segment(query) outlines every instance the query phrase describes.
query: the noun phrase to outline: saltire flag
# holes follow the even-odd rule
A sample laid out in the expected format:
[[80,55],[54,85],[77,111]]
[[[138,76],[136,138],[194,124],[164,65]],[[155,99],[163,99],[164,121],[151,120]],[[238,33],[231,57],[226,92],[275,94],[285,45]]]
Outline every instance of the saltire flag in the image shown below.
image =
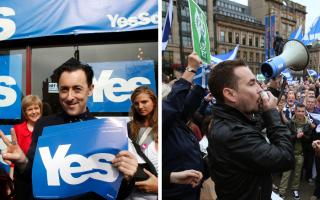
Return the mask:
[[166,15],[165,22],[163,27],[162,44],[162,51],[164,51],[166,49],[169,38],[169,37],[171,30],[173,14],[173,0],[169,0],[169,3]]
[[223,61],[228,60],[234,60],[236,58],[237,52],[239,48],[239,43],[234,49],[225,54],[223,54],[211,55],[211,63],[216,64],[217,64]]
[[301,24],[298,29],[297,29],[293,32],[291,34],[289,38],[289,40],[296,39],[300,41],[302,41],[303,37],[302,26]]
[[[208,80],[208,75],[211,71],[211,66],[206,64],[202,64],[198,69],[193,81],[196,85],[200,85],[204,88],[207,88]],[[217,64],[223,61],[229,60],[233,60],[236,58],[237,52],[239,48],[239,43],[234,49],[225,54],[223,54],[211,55],[211,63],[213,64]]]
[[317,77],[318,73],[314,70],[310,69],[307,69],[308,75],[313,77]]
[[320,17],[317,17],[311,27],[308,33],[304,35],[303,40],[302,38],[302,42],[306,45],[312,45],[312,43],[316,40],[320,40]]

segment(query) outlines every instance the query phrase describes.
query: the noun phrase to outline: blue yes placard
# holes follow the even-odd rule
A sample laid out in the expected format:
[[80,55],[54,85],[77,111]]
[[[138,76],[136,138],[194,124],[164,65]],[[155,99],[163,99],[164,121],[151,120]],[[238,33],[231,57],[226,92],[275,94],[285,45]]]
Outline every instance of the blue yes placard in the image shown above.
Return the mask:
[[94,192],[107,199],[116,199],[122,179],[122,175],[116,168],[112,167],[111,161],[119,151],[128,149],[128,143],[126,121],[114,118],[106,118],[74,123],[46,127],[43,131],[43,135],[39,138],[32,170],[33,188],[34,197],[49,199],[76,196],[89,192]]

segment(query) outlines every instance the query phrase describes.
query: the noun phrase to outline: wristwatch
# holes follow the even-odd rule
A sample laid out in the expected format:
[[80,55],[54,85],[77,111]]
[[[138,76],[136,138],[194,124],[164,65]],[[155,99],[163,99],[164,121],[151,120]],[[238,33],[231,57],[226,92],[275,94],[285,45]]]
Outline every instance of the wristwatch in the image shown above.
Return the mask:
[[194,69],[190,67],[186,67],[186,71],[191,72],[195,74],[196,74],[196,70],[194,70]]

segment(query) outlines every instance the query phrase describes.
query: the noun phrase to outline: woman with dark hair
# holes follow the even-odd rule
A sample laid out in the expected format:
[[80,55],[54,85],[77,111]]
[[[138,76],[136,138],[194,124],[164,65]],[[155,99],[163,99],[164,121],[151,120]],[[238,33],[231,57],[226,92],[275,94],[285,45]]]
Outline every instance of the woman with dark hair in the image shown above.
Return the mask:
[[1,167],[0,169],[0,199],[3,200],[8,200],[13,199],[14,195],[14,188],[12,179],[9,176]]
[[135,145],[138,154],[142,157],[145,162],[143,165],[139,164],[139,166],[143,168],[143,174],[141,180],[136,180],[134,189],[130,196],[126,199],[146,199],[150,200],[157,199],[158,187],[158,180],[157,176],[158,170],[158,119],[157,98],[154,93],[151,89],[145,86],[140,86],[133,91],[131,98],[131,104],[130,114],[131,120],[128,124],[128,135]]

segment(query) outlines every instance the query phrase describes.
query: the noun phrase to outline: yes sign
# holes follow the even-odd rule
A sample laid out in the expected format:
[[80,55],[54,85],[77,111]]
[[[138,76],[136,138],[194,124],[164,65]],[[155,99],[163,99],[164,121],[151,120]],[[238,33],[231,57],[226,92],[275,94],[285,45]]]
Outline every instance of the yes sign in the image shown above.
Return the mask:
[[130,98],[132,93],[134,89],[142,85],[147,85],[156,93],[155,77],[154,70],[154,62],[150,60],[145,61],[127,61],[115,62],[93,63],[89,63],[92,67],[95,75],[93,79],[94,89],[92,97],[89,98],[88,103],[89,110],[93,112],[128,112],[130,107]]
[[117,169],[113,167],[111,161],[119,151],[128,149],[127,145],[128,141],[126,123],[126,119],[106,118],[108,119],[91,120],[54,126],[44,127],[42,136],[39,137],[32,169],[32,175],[33,193],[36,198],[65,198],[83,194],[87,192],[94,192],[108,199],[115,199],[122,180],[122,174]]
[[22,55],[8,55],[6,56],[0,56],[0,111],[1,119],[21,119],[21,99],[22,65]]

